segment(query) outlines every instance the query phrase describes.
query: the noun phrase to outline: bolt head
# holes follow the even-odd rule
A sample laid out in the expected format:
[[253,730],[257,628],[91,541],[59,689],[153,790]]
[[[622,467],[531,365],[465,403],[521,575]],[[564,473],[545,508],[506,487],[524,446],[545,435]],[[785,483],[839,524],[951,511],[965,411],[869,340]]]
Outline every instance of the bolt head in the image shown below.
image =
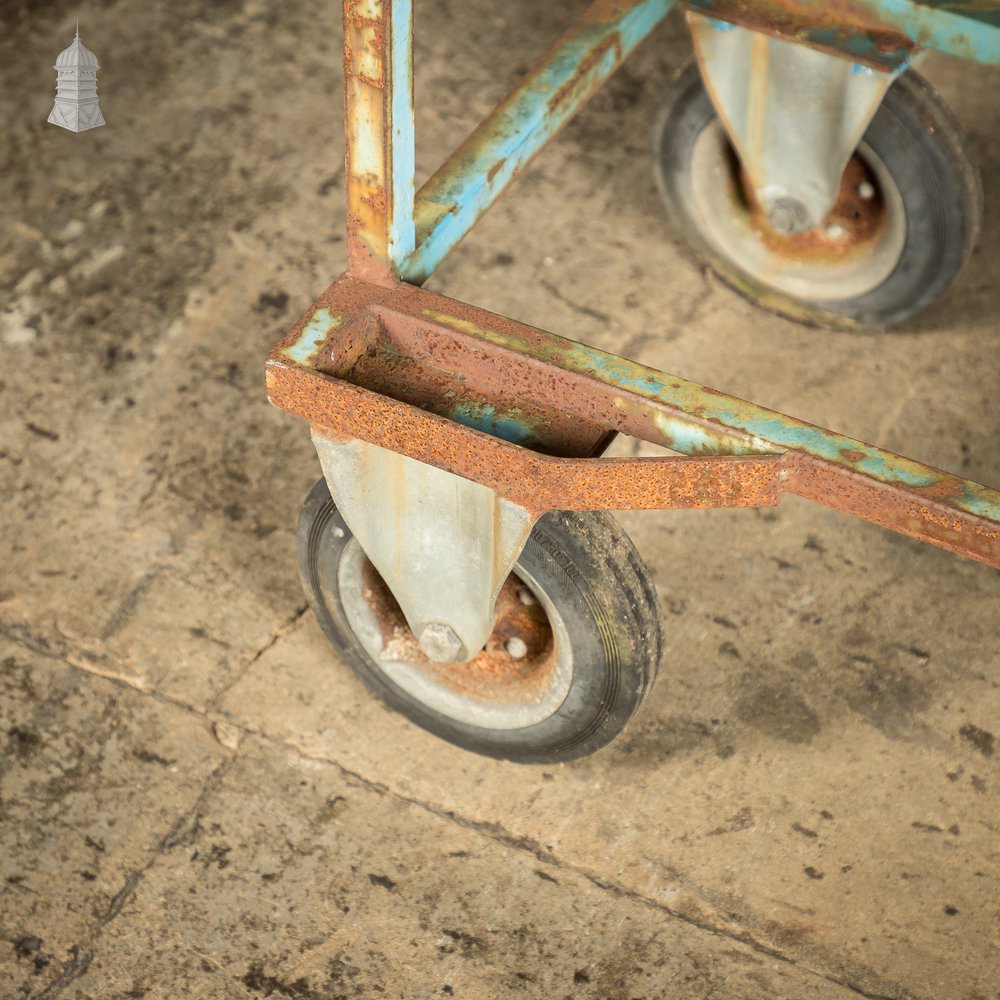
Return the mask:
[[528,649],[527,645],[523,639],[517,636],[512,636],[506,641],[505,646],[506,652],[514,659],[519,659],[523,658],[527,655]]
[[806,231],[812,228],[812,222],[808,208],[804,203],[795,198],[787,197],[778,197],[767,207],[767,216],[769,224],[773,230],[780,233],[789,234]]
[[436,662],[455,662],[465,660],[466,652],[463,642],[454,630],[450,626],[440,623],[430,623],[423,628],[419,636],[419,644],[422,651],[432,660]]

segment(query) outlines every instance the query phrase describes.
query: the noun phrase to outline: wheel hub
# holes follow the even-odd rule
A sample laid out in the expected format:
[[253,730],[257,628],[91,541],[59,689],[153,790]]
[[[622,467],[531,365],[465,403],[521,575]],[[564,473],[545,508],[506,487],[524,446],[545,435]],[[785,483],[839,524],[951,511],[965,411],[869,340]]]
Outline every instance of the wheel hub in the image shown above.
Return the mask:
[[466,662],[453,662],[443,625],[426,626],[418,641],[408,626],[397,602],[356,541],[352,541],[342,556],[338,577],[343,608],[352,628],[367,653],[390,679],[437,712],[468,724],[493,729],[516,729],[536,724],[553,714],[565,699],[573,675],[569,638],[557,612],[522,569],[508,577],[497,596],[495,626],[483,650]]
[[845,168],[835,205],[819,225],[800,232],[801,218],[793,199],[779,199],[765,209],[741,167],[720,123],[707,126],[694,144],[691,172],[691,204],[701,221],[702,232],[715,249],[751,277],[772,288],[805,301],[832,302],[856,298],[878,287],[892,272],[901,257],[905,240],[905,214],[899,192],[884,166],[869,148],[862,146]]

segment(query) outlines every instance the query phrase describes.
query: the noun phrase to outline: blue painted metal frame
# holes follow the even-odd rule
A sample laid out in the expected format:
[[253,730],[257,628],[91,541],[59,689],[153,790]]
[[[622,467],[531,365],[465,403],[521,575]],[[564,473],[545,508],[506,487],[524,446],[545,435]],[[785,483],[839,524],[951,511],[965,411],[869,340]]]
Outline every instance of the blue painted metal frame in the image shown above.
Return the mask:
[[564,34],[515,89],[417,192],[415,209],[417,247],[399,268],[402,279],[420,285],[533,157],[562,128],[642,40],[661,22],[674,5],[674,0],[632,0],[628,2],[598,1]]
[[412,0],[354,0],[344,3],[344,27],[345,123],[348,253],[350,270],[373,277],[387,273],[398,274],[400,263],[412,253],[415,242],[413,209],[415,160],[412,58]]
[[[423,281],[540,148],[564,125],[671,8],[673,0],[596,0],[523,81],[414,197],[413,188],[412,17],[411,0],[353,0],[345,3],[345,48],[349,274],[390,290]],[[1000,566],[1000,492],[675,377],[654,372],[581,345],[553,348],[550,335],[531,335],[521,343],[500,332],[507,320],[467,320],[440,313],[427,317],[486,343],[504,344],[534,362],[575,371],[616,392],[614,407],[628,419],[608,430],[624,430],[630,420],[651,418],[664,445],[684,455],[763,455],[775,452],[796,457],[794,492],[976,557]],[[876,15],[896,18],[889,27],[927,45],[1000,63],[1000,10],[973,0],[934,3],[905,0],[845,0]],[[333,297],[306,317],[281,354],[306,372],[332,332],[345,323],[356,306]],[[510,416],[489,410],[488,427],[473,414],[455,411],[454,417],[487,433],[510,436]],[[915,493],[928,499],[926,508],[893,520],[870,508],[883,498],[887,509]],[[812,0],[769,0],[755,5],[739,2],[740,10],[824,8]],[[950,540],[945,542],[905,526],[905,520],[938,523]],[[690,0],[691,4],[721,18],[727,0]],[[955,31],[960,17],[967,51]],[[850,32],[841,48],[850,53]]]
[[882,68],[890,69],[904,67],[917,49],[930,48],[966,59],[1000,65],[1000,5],[990,0],[840,0],[836,5],[820,0],[688,0],[689,7],[699,13],[799,42],[835,51]]
[[[1000,64],[1000,4],[981,0],[855,0],[861,5],[869,9],[873,15],[882,18],[921,47],[933,49],[963,58],[990,64]],[[814,0],[816,7],[828,6],[818,0]]]
[[[389,166],[382,188],[388,207],[387,266],[401,279],[417,285],[423,283],[534,156],[567,123],[635,48],[668,14],[676,0],[595,0],[516,87],[415,194],[412,66],[412,0],[361,0],[351,9],[362,16],[358,23],[369,26],[380,10],[389,24],[388,39],[369,61],[379,72],[355,72],[354,81],[375,87],[375,98],[388,93],[388,104],[380,114],[348,115],[349,127],[357,128],[353,144],[357,149],[382,149]],[[711,16],[760,28],[777,12],[814,14],[823,24],[806,29],[799,41],[836,49],[853,58],[865,58],[887,68],[900,69],[914,56],[914,46],[925,46],[985,62],[1000,64],[1000,3],[984,5],[981,0],[851,0],[849,4],[910,41],[911,45],[895,50],[879,49],[885,40],[868,26],[845,32],[821,0],[774,0],[758,4],[719,0],[687,0],[691,7]],[[843,19],[843,6],[835,11]]]

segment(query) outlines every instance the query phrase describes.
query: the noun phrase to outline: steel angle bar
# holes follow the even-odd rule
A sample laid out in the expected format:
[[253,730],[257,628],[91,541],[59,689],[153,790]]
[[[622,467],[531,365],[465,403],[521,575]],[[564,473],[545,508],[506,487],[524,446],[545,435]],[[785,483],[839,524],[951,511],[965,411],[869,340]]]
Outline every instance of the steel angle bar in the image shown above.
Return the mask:
[[475,130],[418,191],[415,204],[416,248],[402,266],[401,277],[415,285],[423,282],[540,149],[573,117],[645,36],[667,15],[675,0],[595,0],[520,83]]
[[[793,493],[1000,568],[1000,492],[857,440],[413,286],[370,284],[345,277],[332,285],[268,359],[268,393],[273,404],[301,416],[330,438],[354,436],[487,485],[526,509],[624,509],[771,505],[781,491]],[[574,421],[582,428],[572,445],[577,456],[596,455],[617,432],[665,446],[687,458],[605,459],[557,455]],[[448,393],[435,392],[436,378],[452,386]]]
[[267,379],[268,398],[275,406],[308,420],[315,434],[330,442],[360,440],[479,483],[536,517],[550,510],[609,510],[775,506],[778,500],[782,463],[778,455],[693,457],[572,459],[544,455],[344,381],[277,357],[268,360]]
[[906,64],[918,48],[929,48],[983,63],[1000,64],[1000,4],[985,0],[839,0],[835,4],[822,0],[770,0],[750,4],[744,0],[687,0],[691,10],[788,40],[843,54],[877,68],[896,69]]

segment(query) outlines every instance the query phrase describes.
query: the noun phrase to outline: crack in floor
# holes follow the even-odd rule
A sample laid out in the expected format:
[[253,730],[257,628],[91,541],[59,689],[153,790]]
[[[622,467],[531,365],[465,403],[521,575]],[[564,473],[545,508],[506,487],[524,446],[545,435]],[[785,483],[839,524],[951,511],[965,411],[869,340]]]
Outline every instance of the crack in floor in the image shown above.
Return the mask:
[[[32,636],[25,626],[12,627],[0,623],[0,635],[38,654],[128,688],[167,705],[196,714],[213,725],[228,726],[315,763],[325,764],[368,790],[412,806],[438,818],[484,836],[509,849],[526,852],[540,862],[580,878],[615,897],[630,900],[710,934],[749,948],[754,952],[785,963],[805,973],[852,991],[867,1000],[922,1000],[896,983],[886,984],[899,991],[892,994],[870,993],[852,981],[812,967],[745,932],[737,932],[681,912],[662,902],[606,878],[584,866],[564,861],[532,838],[508,831],[501,823],[473,819],[402,792],[366,776],[325,755],[314,753],[290,740],[271,734],[267,730],[233,718],[215,705],[222,691],[204,706],[184,702],[149,687],[130,683],[127,677],[107,673],[78,658],[68,650],[55,651],[46,639]],[[175,823],[160,842],[147,865],[127,875],[125,885],[113,899],[108,910],[85,941],[70,948],[71,956],[59,977],[33,1000],[48,1000],[85,973],[94,955],[83,946],[93,944],[103,927],[117,916],[144,876],[162,854],[184,840],[197,826],[198,811],[204,800],[239,754],[235,747],[206,779],[195,803]],[[309,607],[296,611],[248,662],[243,672],[295,628]]]
[[355,781],[372,791],[413,806],[455,825],[481,834],[509,849],[527,852],[544,864],[584,879],[599,889],[619,898],[630,900],[713,935],[744,945],[759,954],[785,963],[811,975],[848,989],[869,1000],[921,1000],[894,982],[898,992],[891,995],[868,992],[850,981],[819,970],[760,941],[747,932],[738,933],[696,918],[620,884],[603,878],[584,866],[565,861],[546,849],[533,838],[513,833],[498,823],[473,819],[405,794],[383,783],[369,779],[332,758],[310,752],[291,741],[276,737],[262,730],[228,720],[249,734],[293,752],[304,759],[334,767],[345,777]]
[[252,668],[274,645],[293,631],[301,622],[310,608],[307,602],[297,607],[291,616],[282,623],[261,647],[257,651],[207,702],[205,708],[206,712],[216,709],[222,698],[249,673]]
[[34,995],[33,1000],[51,1000],[86,973],[96,954],[95,948],[104,929],[120,915],[128,901],[134,897],[143,879],[160,857],[183,841],[192,829],[197,827],[198,816],[209,793],[216,788],[237,757],[239,752],[233,751],[224,757],[205,779],[193,805],[178,818],[157,845],[148,861],[142,867],[127,872],[122,888],[113,896],[106,910],[83,940],[69,947],[70,959],[64,965],[59,975],[40,992]]

